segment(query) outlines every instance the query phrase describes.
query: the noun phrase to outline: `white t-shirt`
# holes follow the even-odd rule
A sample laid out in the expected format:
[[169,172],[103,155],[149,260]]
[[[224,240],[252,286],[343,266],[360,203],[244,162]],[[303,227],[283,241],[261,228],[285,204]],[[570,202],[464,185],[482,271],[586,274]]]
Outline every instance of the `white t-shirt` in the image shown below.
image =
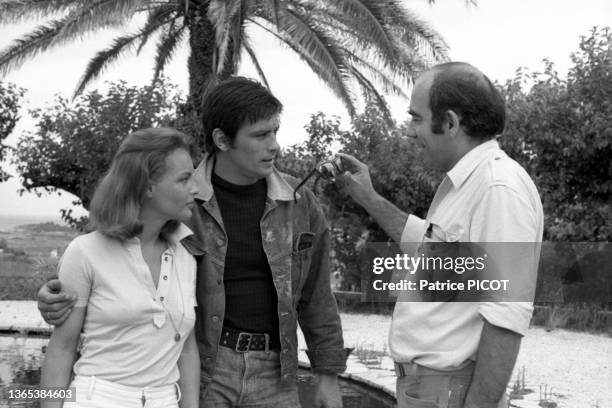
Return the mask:
[[[193,233],[183,224],[168,238],[169,247],[162,255],[159,281],[156,289],[149,269],[142,256],[139,238],[134,238],[125,243],[106,236],[96,231],[76,238],[70,244],[63,255],[59,267],[59,278],[65,290],[77,294],[78,299],[75,307],[87,307],[82,333],[83,339],[81,356],[74,366],[75,375],[94,376],[128,386],[141,387],[166,385],[176,382],[179,377],[177,362],[184,343],[195,324],[195,304],[196,265],[194,257],[181,245],[180,240]],[[180,335],[179,341],[174,340],[178,331]]]
[[[438,188],[425,220],[410,214],[402,236],[403,249],[411,254],[423,241],[487,243],[538,243],[542,241],[543,227],[543,213],[540,198],[534,183],[522,167],[503,152],[495,140],[490,140],[476,147],[463,156],[448,173]],[[526,301],[468,302],[422,302],[410,301],[410,294],[403,298],[401,294],[395,307],[389,335],[389,346],[391,357],[398,362],[413,362],[433,369],[448,370],[462,367],[475,358],[485,318],[490,323],[524,335],[528,327],[533,309],[532,300]],[[499,268],[502,275],[511,278],[521,277],[521,284],[534,293],[540,246],[529,244],[508,244],[507,248],[521,251],[521,256],[504,259]],[[426,238],[426,230],[433,231],[430,238]],[[499,252],[500,244],[490,244],[496,247]]]

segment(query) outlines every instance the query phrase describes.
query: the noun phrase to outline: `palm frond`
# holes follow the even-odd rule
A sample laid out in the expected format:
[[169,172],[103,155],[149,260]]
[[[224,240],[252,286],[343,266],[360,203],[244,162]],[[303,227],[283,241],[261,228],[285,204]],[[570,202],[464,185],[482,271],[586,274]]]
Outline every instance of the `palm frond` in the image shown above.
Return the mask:
[[81,2],[81,6],[71,11],[65,16],[38,27],[31,32],[16,40],[0,53],[0,75],[4,75],[9,71],[18,67],[27,59],[54,46],[74,40],[86,33],[97,29],[115,25],[124,21],[132,16],[131,12],[143,1],[129,0],[98,0],[85,3]]
[[89,82],[99,76],[103,71],[108,66],[124,53],[130,50],[135,46],[137,41],[141,39],[145,36],[149,36],[161,27],[177,17],[169,17],[168,19],[158,21],[157,24],[144,27],[134,34],[121,36],[115,39],[110,47],[97,53],[90,61],[84,73],[80,79],[73,96],[74,98],[81,93]]
[[215,29],[216,63],[216,73],[221,74],[225,66],[229,52],[229,46],[231,41],[234,36],[236,20],[240,18],[241,10],[243,5],[241,0],[212,0],[208,8],[207,16]]
[[242,46],[242,42],[247,35],[246,30],[246,17],[248,14],[248,0],[241,0],[241,5],[239,10],[234,17],[231,26],[232,27],[231,34],[232,54],[231,61],[231,65],[229,68],[229,73],[235,73],[240,62]]
[[171,60],[175,50],[183,38],[185,33],[185,26],[177,27],[173,25],[165,30],[159,40],[157,46],[157,50],[155,58],[155,65],[154,69],[153,82],[157,80],[168,62]]
[[447,59],[447,54],[448,47],[440,35],[415,15],[405,10],[399,1],[379,1],[369,0],[368,3],[377,3],[376,9],[378,13],[376,17],[380,20],[384,31],[386,32],[390,42],[394,44],[392,54],[382,52],[380,44],[373,42],[361,26],[360,21],[336,11],[323,8],[312,8],[308,10],[316,21],[323,27],[341,37],[345,46],[363,55],[368,54],[367,59],[382,64],[387,68],[398,73],[404,72],[407,79],[411,72],[405,72],[409,61],[416,62],[419,58],[423,60],[424,65],[429,65],[434,62]]
[[39,26],[31,32],[16,40],[0,53],[0,76],[4,76],[11,70],[19,67],[25,60],[34,56],[39,52],[47,49],[51,46],[58,35],[62,30],[66,22],[64,18],[50,22],[46,25]]
[[57,0],[53,1],[45,0],[2,0],[0,3],[0,25],[5,24],[13,24],[33,19],[37,19],[57,13],[62,13],[71,10],[81,5],[82,1],[78,0]]
[[372,63],[349,50],[345,49],[345,53],[353,71],[358,70],[365,78],[365,74],[364,72],[376,82],[382,85],[384,93],[393,94],[408,98],[407,94],[402,86],[405,86],[407,90],[410,81],[404,81],[403,76],[401,85],[397,83],[392,77],[392,73],[386,73],[379,67],[374,66]]
[[393,121],[392,116],[387,103],[384,97],[380,94],[376,88],[359,70],[355,69],[351,69],[351,72],[356,80],[362,88],[366,100],[373,100],[379,108],[385,119],[390,126]]
[[123,26],[146,2],[145,0],[97,0],[93,1],[81,1],[81,7],[67,14],[66,18],[71,19],[70,24],[64,29],[74,35],[79,35],[102,28]]
[[[410,76],[411,72],[404,70],[405,65],[401,63],[405,54],[400,47],[395,46],[394,54],[388,55],[382,53],[378,47],[361,31],[359,26],[352,26],[355,24],[349,21],[343,16],[339,14],[333,15],[326,15],[322,12],[312,14],[312,20],[323,29],[333,35],[345,49],[356,55],[360,55],[362,59],[378,66],[383,69],[393,72],[394,75],[406,82]],[[392,42],[397,43],[397,40],[393,39]]]
[[[386,8],[389,1],[384,2],[373,0],[337,0],[328,2],[328,6],[321,10],[330,16],[335,15],[338,20],[348,27],[354,28],[360,35],[369,39],[370,44],[376,46],[386,59],[390,60],[394,59],[396,52],[395,46],[385,26],[386,14]],[[335,9],[338,13],[330,13]]]
[[291,11],[284,9],[279,15],[279,33],[251,18],[251,22],[270,33],[292,49],[313,71],[316,75],[326,83],[332,91],[343,103],[351,116],[355,116],[355,108],[348,84],[349,74],[343,58],[342,51],[334,39],[313,27],[309,26],[306,22],[298,18]]
[[270,87],[264,72],[260,65],[259,61],[252,47],[248,38],[244,37],[242,42],[242,46],[249,56],[260,78],[266,87],[270,90]]
[[387,17],[390,21],[391,29],[405,51],[408,46],[408,54],[416,50],[427,58],[434,62],[444,61],[448,60],[448,45],[441,35],[427,23],[420,18],[413,12],[405,8],[399,3],[394,1],[389,3],[386,9]]
[[[149,11],[146,23],[144,24],[143,29],[146,29],[146,27],[155,25],[161,20],[167,17],[171,13],[180,13],[182,8],[176,5],[161,5]],[[136,52],[138,56],[148,41],[151,36],[144,36],[141,41]]]
[[279,0],[272,0],[270,5],[271,7],[272,15],[274,24],[278,29],[278,9],[280,5],[279,2]]

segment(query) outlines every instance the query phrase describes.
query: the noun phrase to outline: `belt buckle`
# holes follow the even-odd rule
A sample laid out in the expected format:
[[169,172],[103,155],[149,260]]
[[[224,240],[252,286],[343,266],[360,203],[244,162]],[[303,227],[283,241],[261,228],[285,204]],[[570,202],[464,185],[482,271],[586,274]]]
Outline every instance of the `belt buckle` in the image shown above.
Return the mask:
[[[252,338],[253,335],[250,333],[240,332],[238,336],[237,343],[236,341],[235,351],[243,353],[248,352],[249,349],[251,344]],[[242,342],[243,336],[247,337],[248,340],[245,346],[244,346]]]

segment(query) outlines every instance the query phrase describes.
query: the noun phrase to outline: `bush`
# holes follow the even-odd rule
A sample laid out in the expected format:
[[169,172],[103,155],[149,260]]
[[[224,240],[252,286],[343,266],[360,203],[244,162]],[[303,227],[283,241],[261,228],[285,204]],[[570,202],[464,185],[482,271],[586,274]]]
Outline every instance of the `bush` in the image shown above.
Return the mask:
[[507,81],[503,87],[507,108],[507,123],[501,143],[503,148],[526,168],[536,182],[543,200],[545,220],[545,239],[553,241],[612,241],[612,133],[612,34],[609,28],[600,29],[594,28],[588,37],[581,38],[578,52],[572,55],[573,66],[564,80],[560,77],[551,62],[547,62],[543,73],[528,73],[519,69],[514,79]]
[[[7,152],[10,152],[11,148],[3,143],[6,138],[11,134],[19,118],[18,112],[20,107],[20,100],[24,95],[25,91],[21,88],[9,83],[4,83],[0,81],[0,162],[4,161]],[[0,168],[0,182],[6,181],[10,176]]]
[[[33,191],[39,194],[61,190],[71,193],[80,198],[73,205],[82,205],[87,208],[98,181],[109,166],[116,150],[125,136],[135,130],[150,127],[171,125],[176,118],[177,110],[182,100],[176,86],[161,80],[152,85],[143,87],[131,87],[123,82],[111,83],[107,92],[103,94],[97,91],[92,91],[76,99],[73,103],[62,97],[57,97],[52,106],[45,109],[38,109],[31,112],[36,122],[37,131],[27,133],[20,138],[15,161],[25,191]],[[85,216],[78,219],[72,216],[72,209],[63,209],[62,218],[74,226],[83,226],[86,220]]]
[[[286,149],[277,164],[281,170],[298,177],[303,177],[317,164],[332,157],[331,147],[336,146],[342,151],[358,158],[369,166],[373,185],[378,192],[402,209],[424,217],[441,175],[422,169],[418,163],[419,148],[413,139],[405,137],[405,125],[398,127],[395,123],[386,121],[382,112],[374,105],[368,105],[363,113],[355,118],[350,131],[340,129],[338,117],[329,118],[321,112],[312,115],[306,129],[310,137],[306,142]],[[318,194],[330,223],[332,235],[332,269],[342,274],[341,290],[359,291],[363,280],[368,280],[372,272],[367,269],[365,247],[366,242],[387,242],[389,238],[364,210],[351,199],[342,195],[332,182],[312,180],[309,186]]]

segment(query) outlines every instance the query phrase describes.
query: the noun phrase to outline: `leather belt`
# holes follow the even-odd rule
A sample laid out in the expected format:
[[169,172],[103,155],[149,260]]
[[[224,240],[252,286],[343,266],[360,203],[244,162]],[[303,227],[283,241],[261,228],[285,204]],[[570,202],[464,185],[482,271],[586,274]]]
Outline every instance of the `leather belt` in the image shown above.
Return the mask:
[[394,362],[396,375],[399,377],[414,376],[439,375],[472,375],[474,370],[475,365],[473,361],[470,361],[467,365],[461,368],[447,371],[438,370],[430,368],[414,363],[402,363]]
[[225,327],[223,327],[219,343],[220,345],[234,350],[234,351],[243,353],[249,351],[261,351],[280,350],[280,345],[276,345],[271,342],[270,335],[263,333],[252,333],[244,332]]

